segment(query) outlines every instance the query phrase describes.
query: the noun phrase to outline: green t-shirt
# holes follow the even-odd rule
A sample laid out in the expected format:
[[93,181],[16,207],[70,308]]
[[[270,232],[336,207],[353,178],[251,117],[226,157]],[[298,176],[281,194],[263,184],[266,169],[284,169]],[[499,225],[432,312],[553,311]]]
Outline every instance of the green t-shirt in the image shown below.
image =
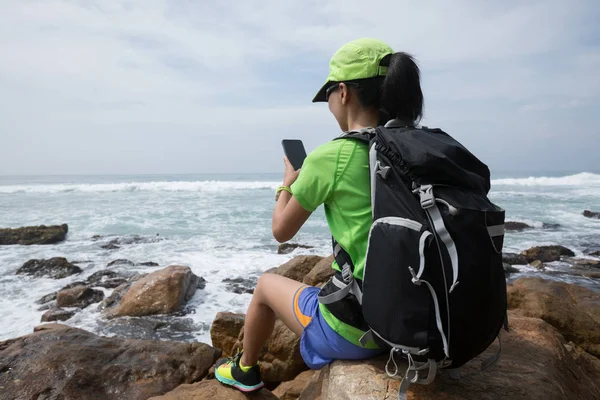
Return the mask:
[[[350,255],[355,266],[354,276],[362,280],[369,232],[372,222],[370,191],[368,150],[367,145],[354,140],[335,140],[320,146],[309,154],[305,160],[298,178],[291,188],[294,196],[303,208],[312,213],[323,203],[328,225],[333,237]],[[328,324],[339,334],[355,344],[360,345],[359,340],[364,332],[340,321],[331,314],[325,305],[320,304],[321,313]],[[334,262],[332,267],[339,271],[339,266]]]

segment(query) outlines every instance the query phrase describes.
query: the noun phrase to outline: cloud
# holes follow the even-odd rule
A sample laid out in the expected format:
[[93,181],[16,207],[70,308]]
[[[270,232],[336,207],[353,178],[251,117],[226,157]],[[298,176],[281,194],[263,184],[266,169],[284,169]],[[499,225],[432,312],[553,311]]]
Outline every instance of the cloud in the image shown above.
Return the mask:
[[[280,138],[301,137],[309,149],[337,135],[337,127],[323,104],[311,105],[310,100],[326,76],[329,57],[342,44],[359,36],[377,37],[416,56],[422,68],[426,103],[425,124],[444,127],[494,167],[501,169],[507,161],[497,149],[521,155],[514,160],[519,168],[548,168],[556,166],[547,156],[557,157],[567,148],[582,154],[568,161],[573,169],[600,167],[585,141],[600,119],[592,110],[600,105],[600,10],[594,1],[511,1],[505,2],[447,1],[385,1],[331,0],[298,2],[277,0],[201,2],[165,0],[129,1],[81,0],[77,1],[39,0],[0,3],[0,170],[1,174],[191,172],[280,171]],[[523,157],[536,151],[536,140],[546,136],[550,124],[556,144],[545,148],[546,156]],[[234,154],[239,162],[222,163],[224,156]],[[579,126],[577,135],[562,126]]]

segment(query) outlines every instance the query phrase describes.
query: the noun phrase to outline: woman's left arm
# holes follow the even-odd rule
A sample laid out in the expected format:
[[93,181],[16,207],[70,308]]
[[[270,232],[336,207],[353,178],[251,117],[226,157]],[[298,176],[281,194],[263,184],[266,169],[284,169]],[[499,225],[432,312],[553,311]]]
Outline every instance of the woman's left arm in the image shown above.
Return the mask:
[[[272,230],[274,238],[281,243],[288,241],[293,238],[312,213],[303,208],[293,195],[286,191],[281,191],[273,213],[272,224]],[[296,171],[287,158],[284,158],[285,167],[284,180],[283,185],[289,187],[295,182],[299,174],[300,170]]]

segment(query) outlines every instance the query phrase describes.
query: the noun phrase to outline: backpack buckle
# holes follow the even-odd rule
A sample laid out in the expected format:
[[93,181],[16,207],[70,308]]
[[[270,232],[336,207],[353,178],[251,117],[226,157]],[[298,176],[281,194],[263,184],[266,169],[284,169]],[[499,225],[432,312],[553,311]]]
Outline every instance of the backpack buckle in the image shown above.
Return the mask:
[[387,179],[387,177],[390,171],[391,167],[389,166],[385,166],[380,162],[382,161],[377,161],[376,168],[376,173],[382,177],[383,179]]
[[342,270],[342,277],[345,283],[349,283],[352,280],[353,276],[352,271],[350,265],[346,263],[346,264],[343,265]]
[[421,206],[423,209],[427,209],[435,205],[435,198],[433,194],[432,187],[432,185],[422,185],[419,189],[418,193],[419,193],[420,198]]

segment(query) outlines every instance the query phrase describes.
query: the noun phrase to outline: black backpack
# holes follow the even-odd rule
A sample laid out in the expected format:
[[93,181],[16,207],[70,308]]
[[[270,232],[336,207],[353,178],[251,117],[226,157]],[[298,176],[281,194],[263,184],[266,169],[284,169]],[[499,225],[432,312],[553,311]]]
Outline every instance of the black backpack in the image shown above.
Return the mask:
[[[507,305],[506,282],[502,262],[502,250],[504,234],[504,210],[493,204],[487,197],[490,187],[490,170],[462,145],[440,129],[417,128],[393,119],[382,127],[346,133],[338,139],[362,141],[369,144],[369,156],[373,223],[370,231],[363,280],[352,277],[354,267],[349,254],[333,239],[334,255],[341,270],[320,290],[319,299],[340,320],[368,332],[360,339],[363,345],[373,339],[380,347],[391,349],[386,371],[392,377],[399,372],[393,356],[402,355],[408,359],[409,365],[400,388],[400,398],[406,398],[406,388],[412,383],[428,384],[434,380],[438,368],[450,368],[453,378],[459,376],[458,368],[487,349],[499,335],[503,324],[508,330],[506,317]],[[490,365],[499,358],[499,353],[484,364]]]

